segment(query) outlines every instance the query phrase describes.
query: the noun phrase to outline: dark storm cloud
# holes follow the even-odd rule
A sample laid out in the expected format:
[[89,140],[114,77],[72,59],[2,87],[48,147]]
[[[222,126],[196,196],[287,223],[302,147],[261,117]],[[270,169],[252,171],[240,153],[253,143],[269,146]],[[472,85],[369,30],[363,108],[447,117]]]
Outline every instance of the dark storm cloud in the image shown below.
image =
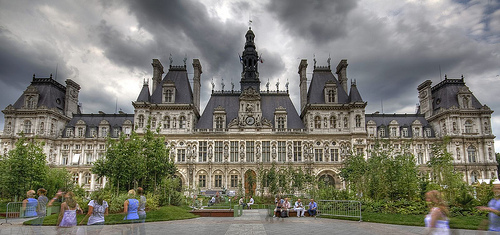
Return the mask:
[[347,16],[357,5],[357,1],[352,0],[330,1],[326,0],[318,1],[311,1],[295,0],[293,1],[270,1],[268,6],[271,13],[275,15],[280,23],[288,30],[290,34],[310,40],[312,39],[315,43],[322,43],[340,38],[347,35],[346,20]]
[[[65,84],[61,82],[74,72],[63,63],[64,59],[57,53],[59,51],[53,45],[45,41],[40,40],[32,44],[28,43],[21,38],[13,34],[7,27],[0,26],[0,52],[0,94],[2,94],[2,99],[0,99],[0,109],[2,110],[10,104],[14,104],[30,83],[34,74],[38,77],[49,77],[52,73],[55,80],[56,65],[58,68],[57,74],[59,83]],[[57,65],[58,61],[62,62]]]

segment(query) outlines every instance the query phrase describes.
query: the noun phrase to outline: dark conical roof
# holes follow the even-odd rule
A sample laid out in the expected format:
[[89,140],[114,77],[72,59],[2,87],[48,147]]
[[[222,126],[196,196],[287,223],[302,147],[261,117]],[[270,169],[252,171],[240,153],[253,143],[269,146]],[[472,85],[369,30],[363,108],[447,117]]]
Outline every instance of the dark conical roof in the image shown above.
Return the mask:
[[351,86],[349,94],[349,101],[352,102],[363,102],[363,100],[357,88],[356,83],[352,83]]
[[150,95],[149,88],[147,83],[144,83],[143,87],[137,99],[137,102],[150,102]]

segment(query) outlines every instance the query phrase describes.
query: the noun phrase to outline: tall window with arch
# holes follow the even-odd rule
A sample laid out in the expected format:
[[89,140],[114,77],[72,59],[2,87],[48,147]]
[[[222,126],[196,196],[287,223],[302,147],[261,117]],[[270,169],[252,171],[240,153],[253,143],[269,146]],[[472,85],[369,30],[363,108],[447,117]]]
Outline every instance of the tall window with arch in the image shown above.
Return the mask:
[[355,119],[356,125],[356,127],[359,127],[357,128],[361,127],[361,116],[360,115],[356,115]]
[[476,148],[473,146],[469,146],[467,150],[468,157],[468,161],[471,163],[475,163],[476,161]]
[[473,125],[471,120],[467,120],[465,123],[464,128],[465,126],[465,133],[472,133],[472,129]]
[[314,119],[314,126],[316,129],[320,129],[321,127],[321,118],[318,116],[317,115]]
[[335,116],[331,116],[330,119],[330,128],[336,128],[337,125],[337,121]]
[[286,160],[286,141],[278,141],[278,162],[285,162]]
[[218,162],[222,162],[223,160],[223,142],[221,141],[215,141],[214,158],[216,159],[213,161]]
[[144,115],[139,115],[138,118],[138,126],[139,128],[143,128],[144,126],[144,122],[145,120]]
[[270,142],[271,141],[262,141],[262,161],[265,162],[270,162],[271,149]]
[[181,116],[179,119],[179,128],[183,128],[182,129],[186,128],[186,118],[185,116]]
[[32,129],[32,124],[30,120],[26,120],[24,123],[24,133],[32,133],[31,127]]
[[239,154],[239,152],[238,141],[231,141],[230,144],[230,162],[238,162]]
[[165,116],[164,119],[163,128],[165,129],[169,129],[170,127],[170,118],[169,116]]

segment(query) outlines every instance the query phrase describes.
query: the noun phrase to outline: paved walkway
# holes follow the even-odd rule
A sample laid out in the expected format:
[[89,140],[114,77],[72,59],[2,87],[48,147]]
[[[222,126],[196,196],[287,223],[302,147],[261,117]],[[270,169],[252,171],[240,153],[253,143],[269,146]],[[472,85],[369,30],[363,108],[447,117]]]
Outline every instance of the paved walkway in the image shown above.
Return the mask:
[[[142,224],[113,225],[97,226],[79,226],[64,230],[49,226],[36,227],[32,226],[22,226],[19,222],[11,225],[6,224],[0,225],[0,235],[9,234],[103,234],[142,234],[163,234],[187,234],[218,235],[222,234],[253,235],[264,235],[285,234],[289,235],[302,234],[417,234],[425,234],[426,231],[424,227],[392,225],[364,222],[304,217],[301,218],[293,217],[283,219],[273,218],[266,218],[266,210],[256,210],[244,210],[242,217],[235,218],[225,217],[201,217],[193,219],[176,221],[154,222]],[[482,232],[477,233],[473,230],[456,230],[454,234],[482,234]]]

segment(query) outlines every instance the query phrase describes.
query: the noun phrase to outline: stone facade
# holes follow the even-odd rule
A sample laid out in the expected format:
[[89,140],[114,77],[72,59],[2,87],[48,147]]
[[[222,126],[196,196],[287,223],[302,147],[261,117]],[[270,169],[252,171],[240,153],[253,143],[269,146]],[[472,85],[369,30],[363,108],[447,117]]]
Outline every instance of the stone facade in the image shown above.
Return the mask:
[[365,114],[366,104],[358,90],[356,82],[351,81],[349,88],[347,74],[348,60],[341,60],[333,72],[328,58],[327,66],[317,66],[315,59],[312,77],[307,77],[308,60],[302,60],[298,67],[300,95],[300,111],[296,109],[290,98],[287,83],[286,90],[270,90],[268,83],[265,90],[261,89],[258,68],[260,58],[254,42],[255,34],[249,28],[241,60],[242,70],[239,90],[233,89],[216,91],[213,86],[210,99],[204,109],[200,109],[200,99],[202,66],[198,59],[193,60],[193,83],[189,82],[185,60],[182,66],[169,65],[167,74],[162,78],[165,69],[159,60],[153,59],[152,90],[146,81],[137,99],[133,102],[134,114],[104,114],[82,114],[79,108],[78,93],[81,86],[68,79],[65,87],[51,78],[35,78],[14,105],[10,105],[2,111],[5,115],[5,125],[0,139],[5,153],[12,149],[19,133],[24,132],[27,137],[35,137],[47,143],[44,147],[50,166],[69,168],[75,181],[90,191],[105,185],[105,179],[99,179],[89,171],[94,161],[104,155],[106,137],[118,138],[120,134],[129,135],[134,128],[141,135],[149,119],[153,129],[159,128],[160,134],[165,136],[171,154],[178,168],[176,175],[180,178],[184,187],[205,190],[237,190],[240,182],[243,186],[249,175],[257,176],[260,172],[268,170],[272,165],[297,167],[339,188],[346,188],[339,174],[344,159],[351,154],[361,153],[368,157],[376,142],[381,139],[389,140],[395,148],[407,148],[415,155],[423,173],[429,173],[424,165],[432,155],[431,146],[445,136],[451,137],[447,150],[453,153],[456,169],[463,172],[468,183],[472,183],[479,179],[496,178],[497,174],[494,152],[494,137],[491,130],[491,109],[479,102],[465,84],[464,79],[446,79],[435,86],[429,81],[425,81],[418,87],[420,106],[416,114]]

